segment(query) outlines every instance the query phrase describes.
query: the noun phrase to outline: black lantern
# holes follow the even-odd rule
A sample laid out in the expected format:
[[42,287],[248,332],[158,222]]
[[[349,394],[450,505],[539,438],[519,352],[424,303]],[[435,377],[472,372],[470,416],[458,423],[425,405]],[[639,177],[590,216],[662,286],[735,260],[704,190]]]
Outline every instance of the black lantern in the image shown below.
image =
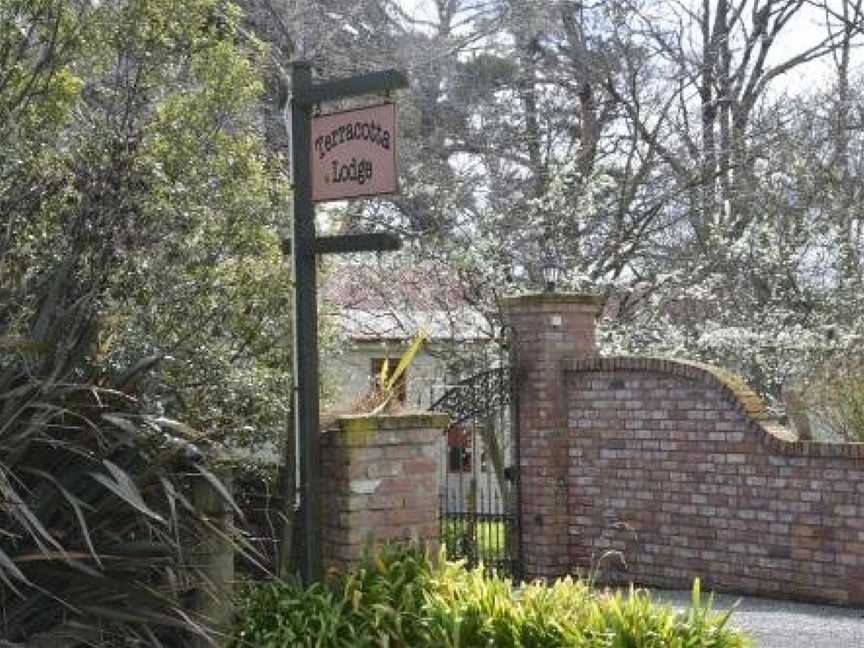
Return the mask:
[[547,253],[544,258],[543,264],[541,268],[542,275],[545,283],[545,293],[553,293],[560,278],[561,272],[560,264],[552,253]]

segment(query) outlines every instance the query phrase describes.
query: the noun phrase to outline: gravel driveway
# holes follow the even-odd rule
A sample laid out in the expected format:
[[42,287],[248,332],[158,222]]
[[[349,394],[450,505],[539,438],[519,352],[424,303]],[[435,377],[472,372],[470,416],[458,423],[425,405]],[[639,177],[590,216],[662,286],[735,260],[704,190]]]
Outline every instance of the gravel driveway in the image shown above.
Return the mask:
[[[740,602],[731,619],[731,624],[745,631],[754,641],[755,648],[864,648],[864,608],[845,608],[795,603],[748,597],[717,595],[715,599],[715,610],[728,610],[740,597]],[[678,607],[686,607],[689,603],[691,592],[653,591],[657,599],[669,602]]]

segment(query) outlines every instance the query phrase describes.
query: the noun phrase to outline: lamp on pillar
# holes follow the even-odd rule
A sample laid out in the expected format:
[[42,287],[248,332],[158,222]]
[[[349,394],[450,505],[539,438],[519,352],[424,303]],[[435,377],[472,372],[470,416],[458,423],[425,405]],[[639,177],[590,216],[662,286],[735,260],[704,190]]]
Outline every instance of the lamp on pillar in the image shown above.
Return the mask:
[[555,255],[551,252],[547,252],[544,257],[543,263],[541,270],[544,281],[546,293],[554,293],[557,282],[559,282],[561,273],[561,267]]

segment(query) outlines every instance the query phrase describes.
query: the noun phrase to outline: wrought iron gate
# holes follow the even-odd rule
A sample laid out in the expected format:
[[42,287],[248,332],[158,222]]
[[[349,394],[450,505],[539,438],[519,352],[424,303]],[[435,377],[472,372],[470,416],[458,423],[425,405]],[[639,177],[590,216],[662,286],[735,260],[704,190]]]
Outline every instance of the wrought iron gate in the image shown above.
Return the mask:
[[480,373],[457,384],[434,403],[430,409],[451,414],[451,424],[441,437],[441,541],[446,544],[448,557],[452,559],[465,559],[470,566],[481,564],[515,577],[519,577],[518,518],[518,470],[518,440],[512,426],[513,382],[509,367],[500,367]]

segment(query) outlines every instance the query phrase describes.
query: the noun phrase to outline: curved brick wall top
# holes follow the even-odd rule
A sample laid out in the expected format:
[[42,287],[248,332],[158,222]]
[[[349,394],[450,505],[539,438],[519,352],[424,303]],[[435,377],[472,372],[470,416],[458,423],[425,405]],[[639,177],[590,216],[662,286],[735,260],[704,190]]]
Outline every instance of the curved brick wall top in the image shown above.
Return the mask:
[[581,372],[626,370],[664,373],[695,381],[701,384],[714,385],[732,405],[750,419],[752,432],[760,436],[767,447],[781,454],[794,456],[852,458],[864,459],[864,443],[826,443],[797,441],[795,436],[791,431],[770,418],[762,399],[747,386],[741,378],[733,373],[713,366],[696,362],[652,357],[617,356],[613,357],[596,357],[566,360],[563,367],[565,371]]

